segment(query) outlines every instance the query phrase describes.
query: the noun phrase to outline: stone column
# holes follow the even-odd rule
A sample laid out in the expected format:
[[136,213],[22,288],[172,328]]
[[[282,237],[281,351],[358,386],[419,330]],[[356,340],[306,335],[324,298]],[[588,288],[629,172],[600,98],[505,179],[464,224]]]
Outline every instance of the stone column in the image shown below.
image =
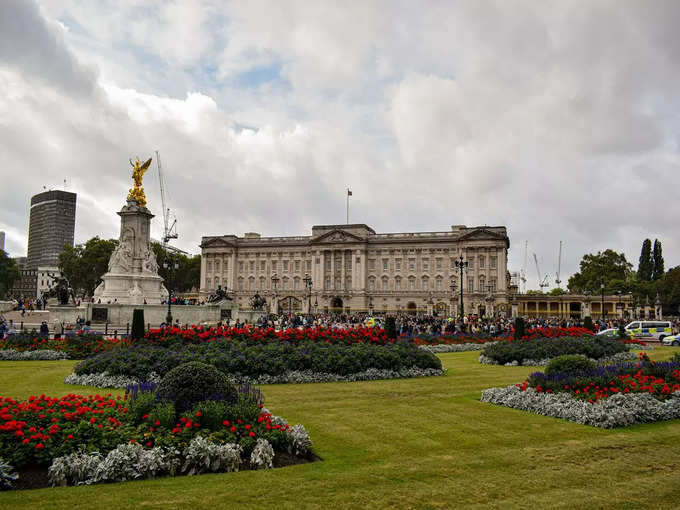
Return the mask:
[[346,282],[346,250],[344,249],[342,250],[341,265],[342,263],[341,272],[341,286],[340,286],[342,290],[347,291]]
[[330,250],[331,264],[331,269],[330,288],[334,290],[335,290],[335,250]]
[[201,268],[200,277],[199,292],[203,290],[205,291],[209,291],[205,284],[207,275],[207,258],[204,252],[201,258]]

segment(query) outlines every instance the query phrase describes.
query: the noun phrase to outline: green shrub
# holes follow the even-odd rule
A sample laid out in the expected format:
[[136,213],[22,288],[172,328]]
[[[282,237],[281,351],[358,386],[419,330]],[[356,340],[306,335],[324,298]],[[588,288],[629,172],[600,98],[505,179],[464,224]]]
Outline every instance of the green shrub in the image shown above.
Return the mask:
[[388,338],[394,339],[398,338],[397,337],[396,323],[395,318],[390,316],[386,318],[385,325],[385,332]]
[[524,320],[522,317],[518,317],[515,319],[514,326],[514,338],[517,339],[521,339],[526,334],[525,331],[525,325]]
[[145,333],[144,318],[144,309],[133,309],[133,316],[131,332],[130,337],[135,340],[143,338]]
[[597,367],[596,363],[581,354],[576,354],[568,355],[562,355],[552,359],[546,367],[544,373],[547,375],[551,375],[557,373],[562,373],[583,372],[593,370]]
[[156,405],[154,393],[140,393],[135,399],[130,400],[129,409],[129,413],[134,423],[139,423],[143,421],[143,416],[150,414]]
[[594,332],[595,328],[591,316],[586,316],[584,320],[584,328]]
[[156,391],[157,399],[169,401],[174,403],[176,413],[181,413],[192,408],[196,403],[208,400],[218,400],[237,401],[237,390],[224,374],[212,365],[195,361],[180,365],[168,372],[163,378]]
[[630,337],[623,323],[622,322],[619,326],[618,331],[618,338],[621,339],[629,339]]
[[[163,402],[157,404],[149,413],[149,423],[153,424],[157,427],[164,427],[168,429],[173,428],[175,421],[175,408],[173,404],[169,402]],[[155,425],[156,421],[160,422],[159,425]]]

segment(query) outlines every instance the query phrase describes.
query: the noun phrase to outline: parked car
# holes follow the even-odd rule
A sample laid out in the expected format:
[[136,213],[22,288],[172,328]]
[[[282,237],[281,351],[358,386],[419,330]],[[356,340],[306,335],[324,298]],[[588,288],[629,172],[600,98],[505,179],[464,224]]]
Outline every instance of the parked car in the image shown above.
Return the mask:
[[664,346],[680,346],[680,335],[672,335],[664,337],[661,341]]

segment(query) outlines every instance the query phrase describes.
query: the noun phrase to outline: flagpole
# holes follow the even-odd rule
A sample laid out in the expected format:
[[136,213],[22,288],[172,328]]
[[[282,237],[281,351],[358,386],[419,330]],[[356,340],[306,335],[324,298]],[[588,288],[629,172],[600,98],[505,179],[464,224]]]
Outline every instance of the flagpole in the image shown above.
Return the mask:
[[347,189],[347,195],[346,199],[347,203],[346,208],[346,224],[349,224],[349,189]]

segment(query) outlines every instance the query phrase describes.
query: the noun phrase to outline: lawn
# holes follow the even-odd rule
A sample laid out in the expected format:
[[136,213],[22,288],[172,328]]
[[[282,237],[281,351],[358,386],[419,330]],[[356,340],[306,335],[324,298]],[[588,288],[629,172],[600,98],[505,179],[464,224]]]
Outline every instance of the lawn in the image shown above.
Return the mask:
[[[366,382],[262,386],[268,408],[292,422],[305,424],[323,461],[265,472],[259,471],[90,486],[0,493],[0,508],[160,508],[172,506],[176,508],[448,508],[459,507],[524,508],[674,508],[680,495],[680,421],[641,425],[625,429],[603,430],[479,402],[481,389],[520,382],[535,368],[478,365],[478,352],[440,354],[448,374],[444,377]],[[76,362],[0,362],[0,395],[24,398],[32,394],[106,393],[110,391],[63,385],[62,381]],[[668,347],[649,352],[652,359],[666,359],[674,351]]]

